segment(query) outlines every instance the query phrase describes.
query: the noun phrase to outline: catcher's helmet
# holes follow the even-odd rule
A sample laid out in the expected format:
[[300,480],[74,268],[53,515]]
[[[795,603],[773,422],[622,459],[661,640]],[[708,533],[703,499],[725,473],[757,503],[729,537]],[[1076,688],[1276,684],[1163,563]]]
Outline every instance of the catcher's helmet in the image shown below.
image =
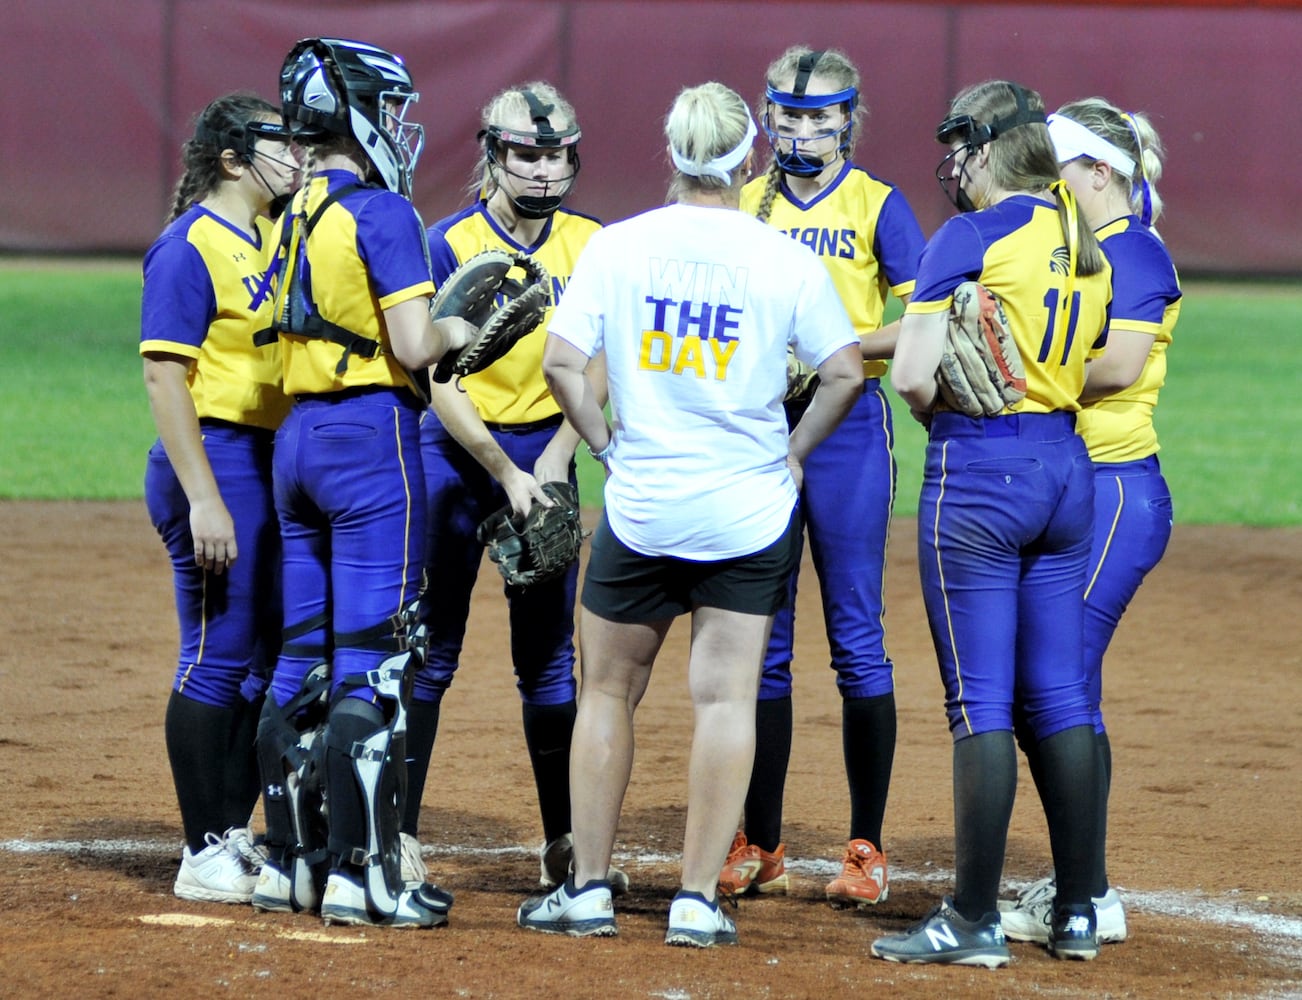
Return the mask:
[[410,198],[412,174],[424,143],[423,125],[405,122],[406,109],[420,97],[413,89],[412,79],[401,58],[379,47],[351,40],[328,38],[310,38],[299,41],[285,58],[280,74],[280,91],[285,119],[298,141],[310,143],[335,135],[356,139],[387,188]]

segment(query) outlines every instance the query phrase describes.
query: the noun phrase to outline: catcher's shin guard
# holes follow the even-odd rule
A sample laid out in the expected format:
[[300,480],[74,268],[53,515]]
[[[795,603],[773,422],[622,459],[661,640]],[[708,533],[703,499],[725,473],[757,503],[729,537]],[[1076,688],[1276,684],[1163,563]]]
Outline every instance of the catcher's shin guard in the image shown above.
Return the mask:
[[[406,714],[415,656],[410,650],[395,654],[345,686],[331,708],[326,734],[326,766],[330,812],[329,851],[342,864],[361,869],[368,907],[381,918],[393,919],[401,903],[405,885],[401,871],[400,826],[406,791]],[[348,689],[368,686],[375,694],[378,703],[347,695]]]
[[290,883],[288,903],[293,911],[312,910],[321,897],[327,870],[327,825],[324,810],[324,730],[330,683],[329,663],[321,663],[308,673],[298,694],[282,708],[269,695],[264,703],[257,734],[257,752],[262,781],[267,844],[272,853],[271,863]]

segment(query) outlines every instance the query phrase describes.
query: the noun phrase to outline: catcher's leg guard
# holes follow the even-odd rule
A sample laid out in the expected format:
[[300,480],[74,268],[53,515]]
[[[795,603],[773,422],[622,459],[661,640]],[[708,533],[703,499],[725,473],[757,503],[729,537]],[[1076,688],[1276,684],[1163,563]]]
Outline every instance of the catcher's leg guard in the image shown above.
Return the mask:
[[[384,660],[380,666],[346,684],[331,709],[326,738],[328,794],[331,813],[329,848],[341,868],[360,870],[367,908],[377,923],[442,923],[453,898],[430,884],[408,888],[401,874],[400,826],[405,796],[405,757],[406,711],[415,656],[408,650]],[[378,703],[347,696],[348,689],[366,686],[374,692]]]
[[320,900],[327,871],[327,832],[324,808],[324,730],[330,683],[330,666],[324,662],[309,672],[298,695],[282,708],[268,695],[258,724],[257,751],[262,780],[268,847],[271,852],[265,886],[260,883],[253,900],[258,909],[302,911],[314,909]]

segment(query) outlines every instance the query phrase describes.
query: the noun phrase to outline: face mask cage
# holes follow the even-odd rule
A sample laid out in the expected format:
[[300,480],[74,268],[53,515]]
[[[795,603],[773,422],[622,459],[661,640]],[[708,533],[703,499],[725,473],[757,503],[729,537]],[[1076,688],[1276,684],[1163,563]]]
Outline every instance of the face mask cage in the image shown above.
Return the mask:
[[424,126],[418,123],[406,121],[406,117],[412,105],[418,102],[419,94],[411,91],[385,90],[378,95],[380,123],[397,159],[404,182],[402,193],[410,195],[412,176],[424,147],[425,139]]
[[[762,125],[779,167],[785,173],[800,177],[817,176],[829,162],[821,155],[812,151],[813,144],[823,142],[832,137],[839,138],[835,149],[839,155],[848,159],[852,140],[853,114],[857,101],[857,90],[851,87],[832,94],[809,96],[805,95],[801,86],[790,92],[779,91],[770,84],[766,89],[766,107]],[[774,123],[775,107],[801,110],[826,108],[840,105],[846,117],[845,123],[838,129],[821,130],[814,136],[800,138],[783,133],[782,127]]]
[[582,133],[577,124],[558,130],[551,125],[550,115],[555,109],[554,105],[544,104],[530,89],[520,91],[528,106],[534,129],[529,131],[494,125],[480,131],[477,137],[483,143],[490,170],[499,172],[531,187],[541,183],[538,179],[510,169],[505,162],[508,145],[534,150],[564,149],[571,169],[566,176],[542,182],[544,195],[516,195],[504,189],[517,213],[523,218],[540,219],[554,214],[571,191],[580,168],[578,148]]
[[[990,126],[979,124],[970,115],[957,115],[944,120],[936,130],[936,140],[948,146],[956,142],[962,143],[950,151],[936,167],[935,176],[946,198],[961,212],[973,212],[977,208],[962,186],[962,180],[966,175],[966,159],[975,154],[979,147],[992,139]],[[961,153],[964,157],[956,177],[952,168],[952,163]]]
[[[1046,122],[1047,116],[1043,110],[1031,110],[1026,90],[1014,84],[1009,84],[1018,107],[1011,116],[988,123],[979,123],[969,114],[952,115],[941,122],[936,131],[937,142],[952,146],[955,142],[962,143],[950,151],[937,166],[935,176],[948,200],[962,213],[976,210],[975,204],[963,189],[961,181],[966,175],[966,158],[1011,129],[1019,126]],[[965,158],[959,169],[959,176],[955,177],[949,163],[960,153],[965,153]]]

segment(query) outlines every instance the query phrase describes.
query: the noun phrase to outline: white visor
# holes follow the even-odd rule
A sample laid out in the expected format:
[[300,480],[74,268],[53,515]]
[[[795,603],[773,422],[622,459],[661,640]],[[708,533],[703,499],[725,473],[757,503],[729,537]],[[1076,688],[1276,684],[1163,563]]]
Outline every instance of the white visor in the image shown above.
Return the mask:
[[1050,114],[1047,119],[1047,124],[1059,163],[1066,163],[1083,156],[1108,163],[1112,168],[1124,174],[1128,180],[1133,180],[1136,170],[1136,162],[1129,154],[1073,119],[1057,114]]
[[730,151],[704,163],[695,163],[685,157],[671,145],[670,152],[673,163],[680,172],[691,176],[715,178],[730,186],[732,173],[744,160],[746,155],[750,150],[757,135],[757,128],[752,117],[748,114],[748,128],[743,140]]

